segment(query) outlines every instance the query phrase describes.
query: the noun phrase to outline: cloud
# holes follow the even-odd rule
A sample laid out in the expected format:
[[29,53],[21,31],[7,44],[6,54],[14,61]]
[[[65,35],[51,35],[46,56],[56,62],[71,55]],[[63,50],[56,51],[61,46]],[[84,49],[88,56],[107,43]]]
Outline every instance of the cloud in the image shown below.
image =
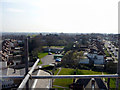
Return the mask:
[[25,11],[21,9],[11,8],[7,8],[7,11],[12,12],[16,12],[21,13]]

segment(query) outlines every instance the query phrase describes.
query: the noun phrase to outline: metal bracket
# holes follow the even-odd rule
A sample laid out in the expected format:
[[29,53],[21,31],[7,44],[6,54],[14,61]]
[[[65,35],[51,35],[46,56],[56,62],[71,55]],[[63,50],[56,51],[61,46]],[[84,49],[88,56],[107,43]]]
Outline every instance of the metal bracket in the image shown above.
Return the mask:
[[28,74],[30,75],[29,79],[32,79],[32,76],[29,72]]

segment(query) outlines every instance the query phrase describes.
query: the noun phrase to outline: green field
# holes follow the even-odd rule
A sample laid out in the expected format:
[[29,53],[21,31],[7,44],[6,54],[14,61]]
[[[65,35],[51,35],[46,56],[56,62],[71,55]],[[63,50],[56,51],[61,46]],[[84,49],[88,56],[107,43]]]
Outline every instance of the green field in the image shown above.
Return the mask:
[[[40,59],[46,56],[47,55],[49,54],[47,53],[38,53],[38,55],[39,59]],[[42,64],[41,59],[39,63],[38,64],[38,65]]]
[[[73,79],[55,79],[54,83],[52,84],[55,85],[62,86],[63,87],[67,87],[71,84],[73,83]],[[77,72],[78,75],[101,75],[102,73],[101,72],[97,72],[89,70],[82,70],[78,69]],[[60,71],[59,75],[73,75],[75,70],[73,69],[66,68],[62,68],[61,73]],[[56,72],[58,72],[58,70],[54,73],[57,74]]]

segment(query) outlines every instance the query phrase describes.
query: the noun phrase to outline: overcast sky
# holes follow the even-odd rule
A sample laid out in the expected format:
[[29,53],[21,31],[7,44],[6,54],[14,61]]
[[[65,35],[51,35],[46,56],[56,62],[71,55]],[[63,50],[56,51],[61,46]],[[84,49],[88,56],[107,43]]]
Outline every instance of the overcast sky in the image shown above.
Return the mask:
[[2,22],[0,22],[3,32],[55,32],[74,33],[118,33],[118,1],[120,0],[1,0],[0,2],[2,6],[2,8],[0,11],[2,14]]

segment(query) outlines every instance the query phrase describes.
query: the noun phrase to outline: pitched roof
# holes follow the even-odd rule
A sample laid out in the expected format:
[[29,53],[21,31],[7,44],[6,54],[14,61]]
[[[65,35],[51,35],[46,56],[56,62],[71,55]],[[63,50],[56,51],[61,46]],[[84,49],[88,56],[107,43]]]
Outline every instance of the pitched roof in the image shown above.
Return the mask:
[[75,82],[81,85],[84,85],[85,88],[86,86],[89,82],[91,79],[79,79]]
[[101,51],[97,54],[100,55],[104,55]]

